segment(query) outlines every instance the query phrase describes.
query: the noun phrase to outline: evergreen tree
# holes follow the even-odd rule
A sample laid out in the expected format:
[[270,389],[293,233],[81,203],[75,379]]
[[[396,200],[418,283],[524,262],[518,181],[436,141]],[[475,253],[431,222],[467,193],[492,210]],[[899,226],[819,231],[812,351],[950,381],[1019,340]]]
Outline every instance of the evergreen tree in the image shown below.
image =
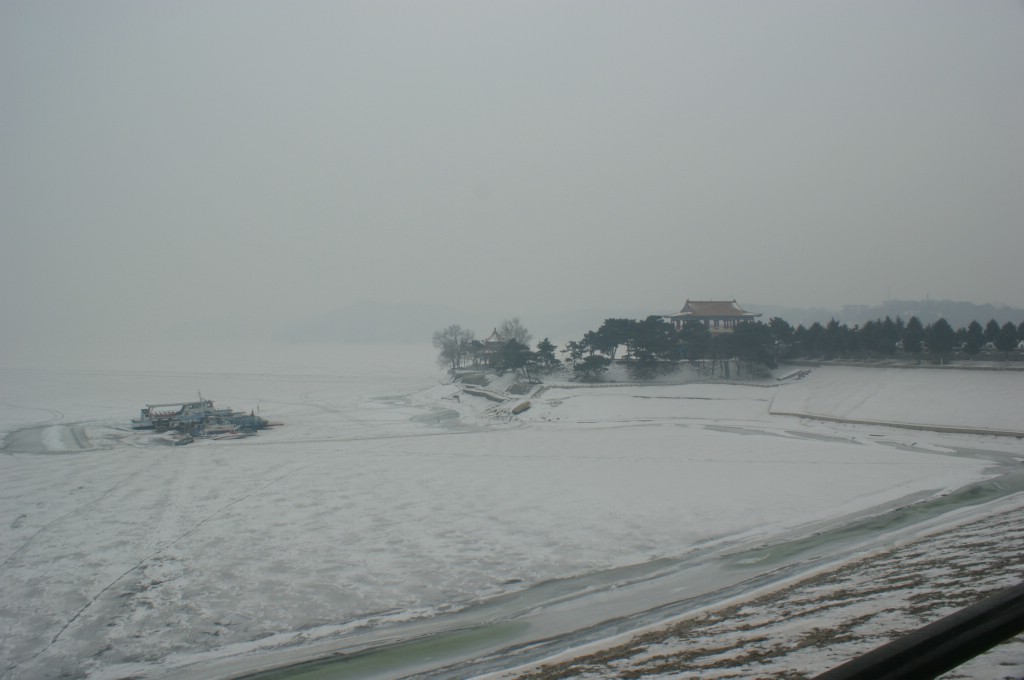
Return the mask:
[[774,368],[775,364],[772,349],[774,343],[772,331],[769,326],[757,321],[747,321],[738,325],[730,335],[729,342],[731,353],[735,355],[740,362],[748,365],[759,364]]
[[912,316],[908,321],[902,335],[903,349],[906,352],[916,356],[922,351],[922,344],[924,340],[924,329],[920,321],[916,316]]
[[814,322],[807,330],[805,335],[804,342],[805,355],[809,357],[823,357],[825,329],[819,322]]
[[569,364],[571,368],[575,368],[578,362],[582,360],[585,351],[585,347],[583,343],[576,341],[569,341],[561,351],[566,355],[565,362]]
[[767,324],[770,329],[773,337],[773,341],[781,345],[784,345],[792,341],[794,329],[790,324],[780,317],[772,317]]
[[885,321],[879,320],[866,322],[860,332],[860,344],[868,352],[869,356],[892,356],[895,352],[896,346],[895,329],[892,320],[887,317]]
[[534,355],[530,350],[528,346],[515,340],[509,339],[501,347],[495,358],[495,368],[500,372],[506,370],[518,371],[528,379],[532,379],[531,372]]
[[895,355],[897,349],[897,345],[901,340],[905,327],[903,320],[898,315],[894,321],[888,317],[883,321],[883,325],[886,331],[886,342],[891,344],[889,352],[890,356]]
[[994,343],[1001,329],[998,323],[995,319],[990,319],[986,325],[984,331],[984,338],[986,343]]
[[702,360],[709,356],[711,348],[711,332],[699,321],[690,320],[685,323],[679,333],[681,350],[686,359],[690,361]]
[[607,351],[607,347],[603,338],[595,331],[587,331],[582,338],[581,345],[588,354],[592,355],[596,352],[604,353]]
[[798,356],[808,357],[808,353],[806,349],[808,330],[802,324],[798,324],[793,333],[793,344],[796,349],[797,355]]
[[768,325],[772,333],[773,345],[773,358],[776,363],[781,355],[787,357],[790,353],[790,347],[793,341],[794,329],[789,323],[779,317],[773,317],[769,320]]
[[483,342],[477,339],[471,339],[466,346],[466,356],[472,360],[472,364],[474,368],[479,368],[484,359],[485,351],[484,352],[485,347]]
[[955,339],[954,348],[958,350],[962,350],[967,340],[967,329],[961,326],[956,329],[955,334]]
[[836,319],[832,318],[825,327],[822,337],[822,350],[826,359],[831,359],[841,355],[846,348],[849,329],[844,324],[840,324]]
[[648,316],[647,318],[634,324],[630,344],[631,352],[635,360],[627,367],[633,379],[646,380],[653,378],[658,371],[673,366],[680,356],[680,340],[673,326],[659,316]]
[[599,380],[601,375],[608,370],[611,360],[607,357],[597,354],[592,354],[581,359],[574,367],[574,373],[577,379],[587,382],[593,382]]
[[634,333],[637,322],[631,319],[621,318],[607,318],[597,332],[594,339],[600,346],[596,349],[614,360],[618,345],[626,345],[627,354],[631,352],[630,341]]
[[632,353],[637,360],[654,360],[673,361],[679,358],[679,338],[673,326],[659,316],[649,316],[642,321],[634,323],[630,346]]
[[984,330],[978,321],[971,321],[966,330],[966,335],[964,345],[964,352],[969,355],[974,355],[978,354],[985,343],[985,335]]
[[559,364],[556,354],[556,346],[547,338],[545,338],[537,344],[535,356],[538,364],[543,371],[548,372],[553,371]]
[[950,353],[953,349],[956,338],[956,333],[950,325],[944,318],[940,318],[935,322],[927,327],[925,335],[928,346],[929,352],[940,356]]
[[1016,326],[1011,322],[1006,322],[1001,328],[994,342],[997,349],[1004,353],[1004,359],[1008,359],[1008,353],[1016,348],[1018,342]]

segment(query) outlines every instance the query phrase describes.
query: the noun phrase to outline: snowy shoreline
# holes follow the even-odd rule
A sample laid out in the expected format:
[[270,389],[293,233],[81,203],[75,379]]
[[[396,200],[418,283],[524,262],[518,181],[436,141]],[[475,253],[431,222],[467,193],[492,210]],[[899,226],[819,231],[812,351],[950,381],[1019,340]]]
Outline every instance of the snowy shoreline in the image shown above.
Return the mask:
[[[914,538],[732,600],[720,602],[677,619],[669,620],[518,668],[481,677],[490,680],[532,680],[679,677],[680,673],[698,675],[703,678],[756,677],[810,678],[1023,580],[1024,568],[1018,559],[1024,548],[1024,498],[1018,495],[925,531]],[[941,677],[948,678],[989,678],[1017,676],[1024,667],[1024,636],[1015,637]]]

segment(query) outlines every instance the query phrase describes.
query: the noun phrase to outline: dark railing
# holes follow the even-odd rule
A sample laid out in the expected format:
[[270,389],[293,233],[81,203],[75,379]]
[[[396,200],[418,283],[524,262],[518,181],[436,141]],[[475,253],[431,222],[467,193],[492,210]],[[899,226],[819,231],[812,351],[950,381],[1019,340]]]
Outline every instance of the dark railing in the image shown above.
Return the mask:
[[1000,591],[973,605],[932,623],[818,676],[814,680],[925,680],[939,676],[1024,631],[1024,582],[1016,586]]

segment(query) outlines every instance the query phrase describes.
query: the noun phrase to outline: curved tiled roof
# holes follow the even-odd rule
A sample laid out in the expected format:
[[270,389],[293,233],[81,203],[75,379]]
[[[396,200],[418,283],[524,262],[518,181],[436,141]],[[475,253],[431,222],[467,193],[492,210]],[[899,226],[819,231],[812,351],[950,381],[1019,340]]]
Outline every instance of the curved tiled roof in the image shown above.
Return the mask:
[[498,332],[495,328],[490,335],[483,341],[485,344],[492,343],[504,343],[505,339]]
[[695,318],[699,317],[728,318],[754,318],[760,316],[760,314],[748,312],[740,307],[735,300],[727,301],[692,301],[688,299],[681,311],[671,316],[676,317]]

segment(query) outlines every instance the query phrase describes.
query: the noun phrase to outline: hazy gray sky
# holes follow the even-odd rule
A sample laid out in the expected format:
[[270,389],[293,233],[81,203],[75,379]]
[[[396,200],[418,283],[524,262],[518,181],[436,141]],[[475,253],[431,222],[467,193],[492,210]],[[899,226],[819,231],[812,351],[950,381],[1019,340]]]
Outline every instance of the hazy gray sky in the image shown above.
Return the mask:
[[252,319],[295,320],[355,302],[446,303],[473,311],[495,309],[500,316],[603,306],[673,312],[688,298],[735,298],[748,303],[831,306],[926,296],[1024,306],[1024,4],[1009,1],[703,2],[503,2],[25,1],[0,2],[0,284],[3,288],[0,324],[23,337],[107,325],[112,333],[166,327],[182,315],[228,325]]

